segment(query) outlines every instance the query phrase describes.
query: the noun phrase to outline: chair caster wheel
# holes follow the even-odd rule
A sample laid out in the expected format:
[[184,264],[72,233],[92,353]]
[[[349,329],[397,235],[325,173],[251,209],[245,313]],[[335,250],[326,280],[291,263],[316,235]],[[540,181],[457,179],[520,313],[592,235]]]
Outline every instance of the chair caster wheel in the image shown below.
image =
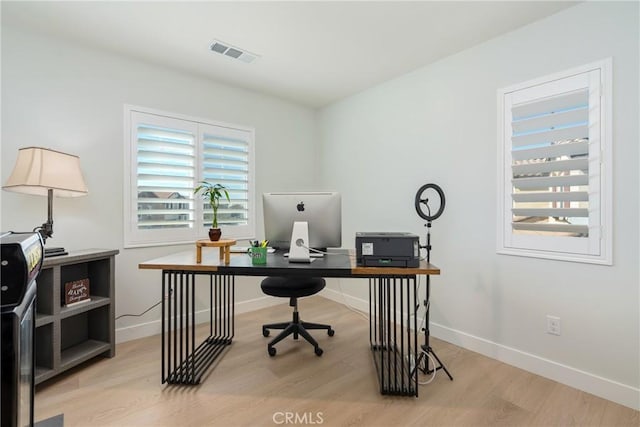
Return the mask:
[[317,356],[321,356],[323,354],[323,350],[321,348],[317,347],[315,349],[315,353]]
[[268,347],[268,352],[269,356],[274,357],[276,354],[276,348],[272,347]]
[[328,329],[327,334],[328,332],[328,336],[332,337],[333,335],[334,337],[335,331],[332,329]]
[[263,327],[262,333],[263,337],[268,337],[270,335],[270,331],[268,329],[264,328]]

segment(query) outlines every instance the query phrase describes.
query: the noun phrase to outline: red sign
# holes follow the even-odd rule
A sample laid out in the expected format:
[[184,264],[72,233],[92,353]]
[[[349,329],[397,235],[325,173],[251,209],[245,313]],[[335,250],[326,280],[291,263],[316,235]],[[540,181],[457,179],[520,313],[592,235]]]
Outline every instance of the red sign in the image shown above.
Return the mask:
[[65,305],[70,306],[80,303],[85,302],[90,300],[89,278],[79,280],[65,283]]

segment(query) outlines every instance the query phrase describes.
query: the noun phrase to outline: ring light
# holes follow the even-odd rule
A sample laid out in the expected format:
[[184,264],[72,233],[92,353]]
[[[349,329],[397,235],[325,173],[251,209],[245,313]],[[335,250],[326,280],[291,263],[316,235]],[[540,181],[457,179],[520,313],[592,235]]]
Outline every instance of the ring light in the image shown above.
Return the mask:
[[[418,215],[428,222],[424,225],[427,229],[426,246],[419,245],[419,249],[427,249],[426,262],[430,263],[430,253],[432,248],[430,234],[431,222],[440,217],[444,210],[445,204],[445,196],[443,190],[437,184],[429,183],[420,187],[415,196],[415,208]],[[436,371],[442,369],[452,381],[453,378],[445,366],[436,355],[429,343],[430,333],[429,328],[430,302],[430,275],[426,274],[426,299],[424,300],[426,325],[423,329],[425,342],[421,347],[420,355],[415,365],[425,374],[432,374],[435,376]],[[424,195],[429,190],[433,190],[438,196],[440,203],[436,213],[432,215],[429,205],[429,198]],[[433,368],[429,368],[429,360],[432,362]],[[422,209],[426,206],[426,212]]]
[[[445,196],[443,190],[436,184],[430,183],[422,186],[417,192],[415,198],[415,208],[418,215],[422,218],[427,221],[432,221],[440,217],[444,210],[445,204]],[[440,200],[440,204],[438,209],[435,214],[431,215],[431,211],[428,204],[429,200],[427,197],[423,197],[423,194],[430,189],[434,190],[437,194]],[[426,214],[423,209],[423,204],[427,209]]]

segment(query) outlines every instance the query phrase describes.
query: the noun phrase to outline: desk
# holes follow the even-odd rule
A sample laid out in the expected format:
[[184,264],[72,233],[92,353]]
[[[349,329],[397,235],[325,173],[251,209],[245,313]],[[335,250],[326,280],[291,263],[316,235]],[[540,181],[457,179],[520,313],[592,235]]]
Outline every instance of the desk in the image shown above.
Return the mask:
[[[204,258],[201,263],[197,263],[193,251],[184,252],[155,259],[139,264],[140,269],[162,270],[162,295],[167,295],[169,289],[173,289],[174,299],[162,299],[162,368],[161,375],[162,383],[177,384],[199,384],[205,372],[232,342],[234,335],[234,296],[236,276],[276,276],[342,278],[369,278],[369,290],[370,345],[382,394],[418,396],[416,362],[419,350],[417,318],[414,314],[419,300],[417,293],[417,275],[440,275],[440,270],[435,266],[422,261],[418,268],[398,268],[362,267],[356,266],[354,257],[346,250],[334,250],[331,254],[307,264],[290,263],[279,252],[267,254],[267,265],[252,266],[250,257],[240,254],[232,256],[228,265],[215,257]],[[209,336],[196,344],[195,296],[197,274],[209,276]]]

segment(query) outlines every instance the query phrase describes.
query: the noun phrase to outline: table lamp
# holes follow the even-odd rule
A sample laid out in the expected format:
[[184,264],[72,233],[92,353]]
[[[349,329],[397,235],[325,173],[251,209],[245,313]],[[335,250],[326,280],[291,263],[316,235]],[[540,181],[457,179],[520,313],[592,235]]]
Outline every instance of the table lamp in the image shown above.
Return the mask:
[[[3,187],[4,190],[29,194],[48,196],[48,221],[33,230],[39,232],[45,242],[53,233],[53,195],[60,197],[74,197],[85,196],[88,192],[80,167],[79,157],[46,148],[36,147],[19,148],[17,160],[12,173]],[[65,248],[45,248],[45,256],[50,256],[66,254]]]

